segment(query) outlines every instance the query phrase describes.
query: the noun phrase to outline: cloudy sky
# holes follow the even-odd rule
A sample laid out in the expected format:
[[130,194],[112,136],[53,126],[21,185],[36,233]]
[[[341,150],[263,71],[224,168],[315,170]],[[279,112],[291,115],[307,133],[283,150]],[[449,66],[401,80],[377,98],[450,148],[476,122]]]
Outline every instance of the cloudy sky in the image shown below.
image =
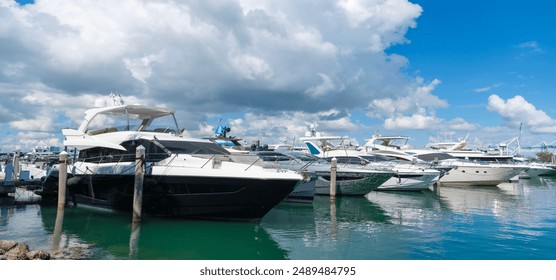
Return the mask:
[[190,136],[201,137],[210,136],[220,120],[232,128],[231,134],[250,142],[259,139],[264,143],[291,142],[303,135],[311,123],[324,135],[349,135],[361,144],[374,133],[411,136],[411,145],[421,147],[431,141],[462,137],[469,133],[471,144],[485,147],[518,136],[519,124],[523,124],[521,143],[524,147],[556,140],[556,112],[554,90],[556,55],[555,18],[552,14],[556,7],[551,1],[511,1],[355,0],[320,1],[232,0],[206,1],[133,0],[111,1],[73,0],[24,1],[0,0],[0,151],[28,150],[35,146],[62,145],[61,128],[78,126],[85,111],[113,91],[123,96],[125,102],[166,106],[176,110],[178,120]]

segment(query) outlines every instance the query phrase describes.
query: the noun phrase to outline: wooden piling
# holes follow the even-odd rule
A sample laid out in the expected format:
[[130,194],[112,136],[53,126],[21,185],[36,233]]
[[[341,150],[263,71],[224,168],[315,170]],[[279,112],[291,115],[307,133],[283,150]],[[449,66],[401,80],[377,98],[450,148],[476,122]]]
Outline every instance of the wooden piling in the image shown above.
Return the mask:
[[58,191],[58,208],[64,208],[65,206],[66,197],[67,177],[67,165],[68,153],[64,151],[62,151],[59,155],[59,170]]
[[20,173],[19,156],[19,150],[17,150],[14,152],[13,163],[13,177],[12,177],[14,182],[18,181]]
[[140,230],[141,224],[138,222],[133,222],[130,236],[129,247],[129,258],[132,259],[137,259],[139,248],[138,243],[139,245]]
[[65,209],[62,207],[58,207],[56,217],[55,224],[52,236],[51,243],[51,250],[54,252],[59,250],[60,246],[63,224],[64,217],[64,213]]
[[331,198],[335,198],[336,194],[336,181],[337,163],[337,159],[334,157],[333,159],[332,157],[330,171],[331,171],[330,178],[330,196]]
[[142,207],[143,190],[144,174],[144,169],[145,149],[141,144],[136,150],[136,155],[135,178],[134,190],[133,205],[133,213],[132,222],[137,223],[141,221]]

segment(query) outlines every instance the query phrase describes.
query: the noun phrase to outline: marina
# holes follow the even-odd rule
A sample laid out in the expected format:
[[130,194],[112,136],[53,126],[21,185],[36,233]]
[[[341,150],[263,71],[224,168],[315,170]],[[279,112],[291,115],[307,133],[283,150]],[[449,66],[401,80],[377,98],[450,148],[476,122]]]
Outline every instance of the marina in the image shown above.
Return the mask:
[[[393,140],[408,140],[402,137],[374,137],[363,146],[356,145],[346,136],[321,136],[312,124],[304,137],[298,138],[307,146],[294,148],[290,145],[263,145],[241,146],[238,138],[225,136],[230,127],[217,127],[214,137],[196,138],[184,136],[171,109],[134,104],[125,106],[120,96],[112,95],[113,105],[88,109],[78,129],[63,128],[65,150],[50,154],[49,149],[35,149],[30,153],[14,152],[2,162],[0,233],[6,252],[0,259],[26,259],[30,257],[13,253],[15,242],[34,248],[32,255],[50,259],[121,260],[513,260],[547,260],[556,258],[555,236],[556,230],[556,178],[554,164],[521,161],[513,154],[487,154],[483,151],[465,149],[465,142],[455,143],[451,149],[411,149],[407,144],[395,145]],[[116,118],[105,128],[107,118]]]
[[[138,278],[180,277],[190,279],[230,278],[401,279],[529,279],[549,276],[556,259],[556,117],[553,87],[556,58],[554,34],[556,2],[546,1],[524,6],[522,2],[401,0],[283,1],[168,1],[164,0],[86,1],[0,0],[2,51],[0,55],[0,260],[6,278]],[[258,278],[254,266],[273,273]],[[49,262],[26,262],[17,260],[54,260]]]
[[[26,243],[39,250],[51,251],[56,248],[72,251],[77,258],[94,260],[351,260],[556,260],[556,177],[538,177],[532,179],[486,187],[453,186],[439,187],[423,192],[372,192],[363,197],[338,197],[332,202],[328,196],[316,196],[312,203],[281,202],[258,222],[236,222],[144,217],[138,229],[134,227],[128,212],[100,210],[83,206],[65,208],[62,225],[57,227],[57,207],[30,203],[3,204],[0,213],[0,237]],[[35,199],[36,195],[18,188],[18,200]]]

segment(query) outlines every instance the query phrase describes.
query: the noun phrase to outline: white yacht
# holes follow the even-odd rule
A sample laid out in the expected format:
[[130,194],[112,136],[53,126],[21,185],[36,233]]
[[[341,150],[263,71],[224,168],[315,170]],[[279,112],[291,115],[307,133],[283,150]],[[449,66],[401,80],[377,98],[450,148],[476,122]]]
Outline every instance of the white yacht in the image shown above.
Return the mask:
[[[355,166],[362,168],[376,170],[384,170],[394,172],[394,176],[377,188],[377,190],[417,191],[428,190],[439,178],[442,172],[430,168],[421,161],[412,156],[413,161],[400,161],[393,158],[383,158],[377,162],[376,155],[353,143],[345,144],[349,137],[330,136],[322,136],[313,129],[304,137],[299,139],[307,145],[310,152],[316,156],[328,159],[336,158],[339,164],[343,164],[352,168]],[[411,156],[405,154],[408,158]]]
[[[279,151],[263,151],[255,152],[266,162],[276,164],[284,168],[306,172],[314,179],[305,183],[318,195],[330,195],[331,175],[331,164],[327,161],[309,154],[296,151]],[[376,189],[396,175],[394,172],[387,170],[377,170],[361,168],[355,168],[339,164],[338,163],[336,173],[336,196],[363,196]]]
[[479,151],[465,150],[467,137],[457,142],[450,142],[436,143],[429,149],[418,149],[412,148],[407,145],[402,145],[392,146],[393,141],[387,139],[394,139],[399,140],[404,139],[406,144],[409,137],[391,137],[376,135],[373,138],[369,139],[365,145],[367,148],[381,154],[388,154],[394,156],[396,153],[400,158],[410,156],[434,163],[436,167],[445,167],[449,170],[442,175],[438,182],[439,184],[450,185],[495,185],[508,181],[529,168],[519,164],[512,163],[511,156],[486,153]]
[[440,179],[438,183],[442,185],[460,185],[491,186],[495,186],[501,183],[507,182],[529,168],[522,165],[507,164],[501,163],[478,162],[459,159],[446,159],[438,161],[438,165],[443,166],[449,166],[453,167],[450,171],[446,172]]
[[556,175],[556,166],[552,164],[546,163],[541,163],[528,160],[522,157],[514,157],[515,161],[523,165],[526,165],[529,169],[519,174],[519,179],[529,179],[534,177],[543,176],[552,176]]
[[[125,105],[115,102],[115,106],[90,109],[78,129],[63,129],[64,145],[77,148],[80,152],[68,167],[68,197],[78,205],[83,204],[118,210],[131,211],[133,201],[136,148],[142,145],[145,149],[145,172],[143,192],[143,212],[148,215],[211,219],[240,220],[260,219],[277,204],[285,198],[304,179],[301,174],[289,170],[263,167],[256,156],[233,155],[215,143],[205,139],[186,138],[181,135],[173,111],[165,108],[137,105]],[[57,198],[57,169],[53,168],[47,177],[40,193],[45,198]]]

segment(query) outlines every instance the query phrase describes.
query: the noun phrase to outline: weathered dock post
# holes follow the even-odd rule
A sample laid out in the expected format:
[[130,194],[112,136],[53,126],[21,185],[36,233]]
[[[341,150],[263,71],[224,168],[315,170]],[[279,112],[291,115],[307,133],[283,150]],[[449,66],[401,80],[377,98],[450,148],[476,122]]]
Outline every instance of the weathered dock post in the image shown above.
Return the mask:
[[133,207],[133,213],[132,222],[137,223],[141,221],[142,204],[143,192],[144,172],[143,168],[145,164],[144,159],[145,161],[145,148],[141,145],[136,148],[136,155],[135,178],[134,188]]
[[66,197],[67,177],[67,164],[68,154],[66,151],[62,151],[59,155],[59,170],[58,191],[58,208],[64,208],[65,206]]
[[64,217],[64,213],[65,209],[62,207],[63,208],[58,207],[56,217],[55,224],[52,236],[51,243],[51,247],[52,251],[56,251],[59,249],[61,240],[63,224]]
[[138,254],[139,248],[138,243],[139,245],[140,230],[141,224],[138,222],[132,222],[131,229],[130,239],[129,244],[129,257],[132,259],[136,259]]
[[331,168],[330,183],[330,208],[331,230],[331,234],[336,237],[338,230],[337,226],[336,211],[336,198],[335,200],[336,192],[336,186],[337,160],[335,156],[331,161],[331,165],[330,170]]
[[20,172],[19,157],[19,150],[17,150],[14,152],[13,163],[13,182],[16,183],[14,182],[18,181]]
[[336,194],[336,180],[337,164],[337,160],[334,156],[331,161],[331,165],[330,169],[331,173],[330,178],[330,195],[331,199],[335,198]]
[[51,242],[52,251],[58,251],[61,239],[62,231],[64,216],[64,211],[66,198],[67,176],[67,166],[68,152],[62,151],[59,155],[59,167],[58,190],[58,205],[55,223],[54,229]]

